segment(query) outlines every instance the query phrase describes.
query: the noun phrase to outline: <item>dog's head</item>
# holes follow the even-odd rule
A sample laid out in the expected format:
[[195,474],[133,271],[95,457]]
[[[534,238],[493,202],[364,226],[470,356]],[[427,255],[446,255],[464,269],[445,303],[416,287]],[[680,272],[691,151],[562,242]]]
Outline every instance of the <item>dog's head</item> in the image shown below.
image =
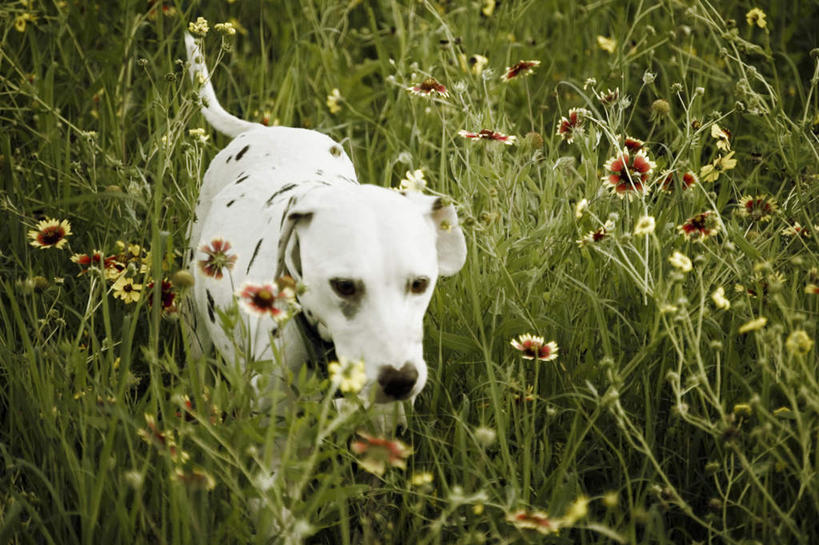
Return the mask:
[[466,254],[465,241],[453,206],[436,197],[412,193],[406,195],[377,186],[359,185],[318,189],[304,196],[285,217],[285,231],[293,229],[283,253],[287,269],[300,278],[307,288],[300,300],[308,321],[315,323],[322,337],[333,342],[338,356],[364,361],[368,382],[363,394],[382,402],[414,398],[423,388],[427,379],[427,367],[422,353],[423,319],[439,275],[454,275],[464,265]]

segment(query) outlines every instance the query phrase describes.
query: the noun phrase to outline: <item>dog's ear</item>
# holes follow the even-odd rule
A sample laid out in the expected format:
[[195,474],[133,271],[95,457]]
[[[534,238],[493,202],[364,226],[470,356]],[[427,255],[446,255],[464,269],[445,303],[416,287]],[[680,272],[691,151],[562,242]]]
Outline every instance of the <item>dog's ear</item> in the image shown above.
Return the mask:
[[417,192],[409,192],[405,195],[419,205],[424,212],[428,214],[436,227],[437,239],[437,252],[439,268],[439,274],[443,276],[450,276],[456,274],[464,265],[466,258],[466,245],[464,235],[459,225],[456,211],[454,206],[447,198],[443,197],[424,195]]

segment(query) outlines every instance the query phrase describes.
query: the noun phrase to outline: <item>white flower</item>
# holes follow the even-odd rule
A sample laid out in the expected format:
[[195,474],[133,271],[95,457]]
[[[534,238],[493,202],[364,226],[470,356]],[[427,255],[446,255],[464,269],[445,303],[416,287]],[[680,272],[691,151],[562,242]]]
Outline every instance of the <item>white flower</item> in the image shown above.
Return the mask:
[[204,37],[207,33],[209,29],[208,23],[206,19],[202,17],[198,17],[195,22],[189,22],[188,28],[189,32],[196,35]]
[[676,250],[670,258],[669,256],[669,261],[671,264],[673,266],[681,272],[686,273],[692,270],[692,264],[691,260],[687,256],[683,254]]
[[648,235],[654,232],[655,228],[655,218],[652,216],[644,216],[640,218],[635,226],[633,235],[638,236]]
[[338,361],[334,361],[328,364],[328,369],[332,383],[344,393],[357,393],[363,388],[366,383],[367,379],[363,360],[349,360],[341,356]]
[[404,191],[412,191],[421,193],[426,189],[427,183],[424,177],[424,173],[421,169],[417,169],[414,171],[407,171],[404,179],[402,179],[399,186],[399,190]]
[[711,297],[716,307],[721,309],[726,310],[730,308],[730,301],[726,298],[725,293],[725,288],[720,286],[712,293]]

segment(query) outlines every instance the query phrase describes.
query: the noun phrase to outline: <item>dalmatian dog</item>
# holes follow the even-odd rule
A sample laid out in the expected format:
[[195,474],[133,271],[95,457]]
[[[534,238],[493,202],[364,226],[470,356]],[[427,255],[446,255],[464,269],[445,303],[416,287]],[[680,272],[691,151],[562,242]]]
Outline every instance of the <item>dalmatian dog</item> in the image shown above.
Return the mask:
[[[331,343],[338,357],[364,361],[367,383],[361,395],[380,403],[415,399],[427,381],[427,368],[422,351],[423,319],[438,277],[456,274],[466,261],[466,244],[454,207],[438,197],[359,184],[351,159],[337,142],[317,131],[288,127],[269,127],[237,118],[224,110],[217,101],[201,51],[193,36],[185,35],[191,77],[199,88],[203,116],[218,131],[234,139],[214,157],[203,178],[190,231],[189,261],[194,280],[195,332],[204,349],[211,342],[228,361],[234,361],[237,350],[255,360],[277,359],[294,370],[310,360],[315,351],[314,343]],[[286,273],[307,288],[298,298],[302,313],[281,327],[269,316],[246,320],[245,345],[238,345],[221,324],[217,310],[232,307],[238,288],[247,281],[268,282]],[[202,251],[216,240],[229,243],[234,262],[231,270],[218,278],[196,264],[208,256]]]

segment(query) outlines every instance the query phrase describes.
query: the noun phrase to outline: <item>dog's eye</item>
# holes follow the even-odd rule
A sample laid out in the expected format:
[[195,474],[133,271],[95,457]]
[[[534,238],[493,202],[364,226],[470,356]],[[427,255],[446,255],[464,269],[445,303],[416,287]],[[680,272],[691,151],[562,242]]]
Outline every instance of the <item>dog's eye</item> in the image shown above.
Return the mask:
[[421,294],[425,292],[429,284],[429,278],[425,277],[418,277],[410,280],[408,288],[410,292],[414,294]]
[[333,278],[330,282],[331,287],[337,295],[343,298],[349,298],[355,296],[359,291],[359,287],[357,282],[351,279]]

